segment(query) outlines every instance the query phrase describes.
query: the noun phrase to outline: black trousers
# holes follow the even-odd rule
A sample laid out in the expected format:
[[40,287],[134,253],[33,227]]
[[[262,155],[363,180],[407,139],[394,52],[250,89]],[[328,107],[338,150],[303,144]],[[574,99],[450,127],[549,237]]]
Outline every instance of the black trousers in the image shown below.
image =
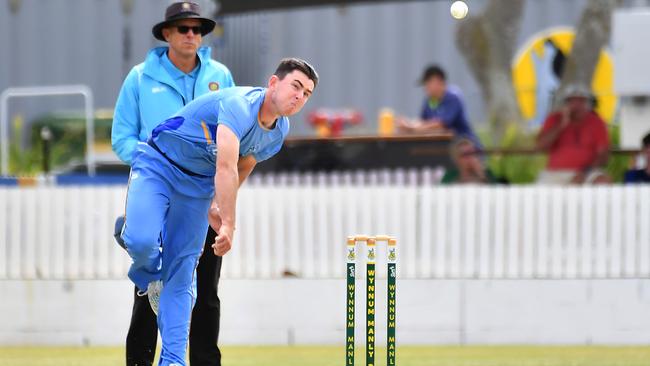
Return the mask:
[[[221,366],[221,354],[217,344],[218,340],[220,313],[220,301],[217,293],[222,261],[222,257],[215,256],[212,247],[216,234],[210,226],[197,269],[197,297],[195,306],[192,313],[189,341],[190,366]],[[158,332],[157,319],[150,307],[147,296],[137,296],[135,288],[133,311],[126,342],[126,366],[151,366],[154,359]]]

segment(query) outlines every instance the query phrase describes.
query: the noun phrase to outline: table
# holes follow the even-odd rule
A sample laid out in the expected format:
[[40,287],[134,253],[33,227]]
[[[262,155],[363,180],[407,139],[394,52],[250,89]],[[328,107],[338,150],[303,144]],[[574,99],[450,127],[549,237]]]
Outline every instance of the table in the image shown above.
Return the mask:
[[434,134],[418,135],[373,136],[349,136],[320,138],[316,137],[302,137],[288,138],[280,152],[272,158],[257,165],[254,171],[263,173],[274,172],[320,172],[359,170],[370,170],[388,168],[397,168],[450,167],[449,145],[453,135],[449,133],[443,132]]

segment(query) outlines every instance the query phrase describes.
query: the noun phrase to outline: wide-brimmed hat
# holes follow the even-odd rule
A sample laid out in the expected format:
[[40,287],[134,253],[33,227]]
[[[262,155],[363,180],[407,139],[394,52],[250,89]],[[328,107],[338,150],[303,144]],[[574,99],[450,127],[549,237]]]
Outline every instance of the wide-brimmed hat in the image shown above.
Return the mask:
[[166,41],[162,34],[162,29],[179,20],[186,19],[198,19],[201,23],[201,35],[203,36],[211,32],[215,28],[215,23],[212,19],[205,18],[200,15],[201,10],[198,4],[191,2],[178,2],[172,4],[166,8],[165,15],[165,20],[155,25],[152,29],[153,36],[157,39],[162,41]]

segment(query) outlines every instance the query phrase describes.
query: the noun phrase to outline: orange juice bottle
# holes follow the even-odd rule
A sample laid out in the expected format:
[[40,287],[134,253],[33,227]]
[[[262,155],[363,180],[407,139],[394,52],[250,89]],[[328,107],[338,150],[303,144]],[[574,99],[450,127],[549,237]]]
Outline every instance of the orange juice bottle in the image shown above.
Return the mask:
[[379,111],[378,122],[378,134],[381,136],[390,136],[394,134],[395,130],[395,120],[394,111],[390,108],[383,108]]

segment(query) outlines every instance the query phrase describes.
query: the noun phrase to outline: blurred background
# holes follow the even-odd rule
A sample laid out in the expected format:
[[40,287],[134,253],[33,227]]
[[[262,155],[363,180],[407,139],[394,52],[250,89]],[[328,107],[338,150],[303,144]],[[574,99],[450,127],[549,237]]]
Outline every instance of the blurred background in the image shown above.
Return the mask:
[[[640,102],[647,90],[638,90],[645,80],[641,69],[645,53],[634,46],[643,36],[644,24],[612,20],[613,13],[643,13],[647,3],[642,0],[617,1],[600,10],[598,1],[588,12],[587,1],[546,0],[515,2],[516,6],[494,3],[492,13],[484,14],[489,1],[467,1],[470,10],[467,19],[458,20],[449,15],[450,1],[393,1],[329,2],[323,6],[321,1],[269,5],[262,2],[237,3],[204,1],[200,4],[219,22],[215,31],[204,39],[204,44],[212,47],[214,58],[229,66],[238,85],[262,85],[280,58],[294,54],[314,62],[323,80],[307,108],[293,119],[291,137],[342,135],[376,135],[381,110],[399,115],[418,116],[423,94],[419,82],[425,66],[438,63],[447,73],[449,85],[462,93],[470,123],[487,148],[533,147],[532,138],[552,105],[535,102],[535,93],[552,92],[576,80],[590,83],[599,103],[599,111],[610,127],[613,148],[638,149],[643,128],[638,126],[637,108],[625,119],[621,118],[628,97]],[[161,17],[161,1],[114,1],[96,2],[7,0],[1,13],[2,44],[7,51],[0,68],[0,88],[84,85],[92,97],[93,139],[89,141],[84,120],[87,113],[81,93],[58,96],[7,97],[2,141],[7,167],[3,174],[30,175],[44,170],[41,129],[46,126],[52,131],[49,169],[61,168],[74,159],[83,160],[87,144],[94,144],[89,152],[104,161],[117,160],[111,153],[109,143],[112,110],[122,81],[132,66],[142,61],[148,50],[159,43],[150,34],[151,25]],[[541,159],[507,156],[511,161],[504,165],[500,155],[489,160],[491,167],[514,182],[532,182]],[[587,63],[590,76],[577,75],[575,70],[556,76],[555,85],[548,86],[534,68],[534,55],[555,61],[557,53],[568,62]],[[472,51],[492,59],[484,71],[504,79],[511,105],[497,109],[498,100],[489,95],[499,82],[479,75],[481,68],[472,66]],[[570,54],[575,31],[591,17],[597,19],[599,30],[580,41],[597,52]],[[506,21],[509,26],[494,30],[503,37],[481,39],[485,50],[472,43],[471,29],[476,22],[500,24]],[[611,172],[621,179],[627,156],[613,155]],[[555,46],[544,53],[544,41],[551,39]]]
[[[361,233],[395,235],[400,245],[398,343],[409,345],[636,345],[647,355],[650,342],[650,187],[623,185],[625,171],[647,166],[641,140],[650,130],[650,52],[645,46],[650,35],[650,0],[468,0],[468,17],[452,18],[449,0],[387,1],[199,1],[203,11],[218,22],[214,32],[203,39],[215,58],[229,67],[237,85],[264,85],[280,59],[291,55],[309,60],[321,75],[318,87],[304,110],[291,119],[291,133],[281,154],[260,165],[240,194],[236,247],[224,262],[221,296],[223,300],[222,343],[228,345],[271,344],[275,345],[344,344],[344,237]],[[0,114],[0,294],[0,346],[33,345],[121,345],[128,326],[132,292],[126,277],[129,257],[112,242],[112,221],[123,209],[129,169],[111,152],[110,137],[114,103],[126,74],[158,43],[151,34],[151,26],[161,20],[169,0],[6,0],[0,2]],[[559,106],[562,92],[576,83],[588,86],[609,135],[609,156],[603,168],[613,183],[601,186],[549,186],[534,184],[548,159],[534,142],[547,115]],[[398,118],[418,117],[425,95],[420,82],[425,68],[434,63],[446,70],[448,86],[462,97],[470,124],[482,145],[480,161],[502,184],[442,185],[446,173],[455,168],[452,130],[419,136],[401,134],[396,125]],[[650,365],[648,358],[625,364]],[[385,269],[379,271],[379,284],[385,283]]]

